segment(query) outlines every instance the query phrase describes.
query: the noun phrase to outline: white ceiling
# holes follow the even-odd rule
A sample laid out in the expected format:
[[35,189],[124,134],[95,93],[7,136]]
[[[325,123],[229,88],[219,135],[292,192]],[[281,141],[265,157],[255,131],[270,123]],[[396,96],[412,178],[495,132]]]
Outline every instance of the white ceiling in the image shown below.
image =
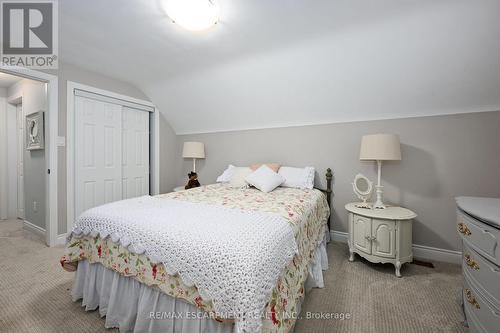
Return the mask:
[[177,133],[205,132],[369,119],[375,119],[500,109],[500,1],[496,0],[322,0],[218,0],[221,10],[221,22],[211,30],[200,33],[185,31],[173,24],[162,11],[158,0],[60,0],[60,55],[62,60],[130,82],[140,89],[158,106]]
[[0,88],[7,88],[14,84],[15,83],[21,80],[23,78],[16,76],[12,75],[1,72],[0,73]]

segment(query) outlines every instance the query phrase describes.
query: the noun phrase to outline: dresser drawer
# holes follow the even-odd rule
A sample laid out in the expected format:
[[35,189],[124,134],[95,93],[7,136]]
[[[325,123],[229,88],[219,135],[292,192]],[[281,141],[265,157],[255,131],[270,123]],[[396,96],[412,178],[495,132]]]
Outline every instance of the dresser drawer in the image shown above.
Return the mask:
[[473,283],[467,279],[465,279],[463,292],[464,302],[464,307],[467,318],[468,321],[474,323],[472,332],[498,332],[498,328],[500,327],[500,312],[489,303],[485,299],[477,290],[473,285]]
[[473,312],[469,312],[469,311],[468,307],[465,307],[464,310],[467,322],[467,324],[470,333],[488,333],[482,326],[478,321],[478,319]]
[[489,298],[493,304],[500,308],[500,268],[483,257],[470,247],[467,241],[463,241],[463,248],[462,265],[465,278],[472,278],[483,294]]
[[497,229],[475,219],[459,210],[457,214],[457,228],[460,235],[472,248],[497,265],[500,266],[500,230]]

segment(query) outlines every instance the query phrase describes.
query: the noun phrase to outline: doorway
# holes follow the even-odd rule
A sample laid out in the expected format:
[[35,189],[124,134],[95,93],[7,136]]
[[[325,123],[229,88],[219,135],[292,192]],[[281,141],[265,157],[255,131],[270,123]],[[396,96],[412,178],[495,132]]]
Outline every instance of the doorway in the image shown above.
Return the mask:
[[[56,76],[24,68],[0,65],[0,220],[20,221],[22,228],[33,232],[47,245],[53,246],[60,242],[57,233],[57,155],[58,105],[57,101],[58,89]],[[32,130],[28,136],[28,121]]]
[[[8,210],[7,219],[11,220],[12,225],[28,231],[34,236],[45,243],[47,226],[46,215],[46,160],[44,118],[47,102],[47,83],[3,73],[0,77],[0,81],[5,97],[6,127],[7,137],[6,144],[7,157],[6,161],[8,186],[7,199]],[[31,125],[31,132],[25,123]]]
[[25,220],[24,183],[24,117],[22,105],[22,96],[13,100],[7,100],[7,155],[8,191],[8,218],[15,218]]

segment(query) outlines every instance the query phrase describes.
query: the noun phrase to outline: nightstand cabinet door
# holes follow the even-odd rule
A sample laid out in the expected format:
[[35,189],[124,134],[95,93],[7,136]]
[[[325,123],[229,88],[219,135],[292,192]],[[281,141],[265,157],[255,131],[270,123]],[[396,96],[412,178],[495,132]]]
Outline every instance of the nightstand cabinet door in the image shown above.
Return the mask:
[[361,216],[354,214],[353,219],[353,244],[355,248],[368,254],[371,254],[371,240],[370,242],[371,234],[371,219],[366,217]]
[[372,219],[372,254],[377,256],[389,258],[395,258],[396,254],[396,222],[392,220],[384,220]]

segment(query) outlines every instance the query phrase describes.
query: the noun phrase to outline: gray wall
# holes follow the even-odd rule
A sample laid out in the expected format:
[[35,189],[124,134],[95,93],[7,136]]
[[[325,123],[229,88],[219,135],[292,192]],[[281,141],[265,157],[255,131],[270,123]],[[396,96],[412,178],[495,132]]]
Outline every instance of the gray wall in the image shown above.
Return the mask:
[[[25,220],[45,229],[46,225],[46,171],[45,149],[41,150],[33,150],[29,151],[24,148],[23,164],[24,162],[24,191],[25,213]],[[31,80],[24,79],[9,87],[7,92],[8,98],[16,98],[22,95],[22,106],[24,115],[26,116],[35,112],[47,110],[46,84]],[[34,205],[35,201],[37,206],[36,211]]]
[[[277,162],[291,166],[313,166],[317,168],[316,181],[319,186],[325,187],[324,171],[330,166],[334,172],[333,193],[333,210],[332,229],[347,232],[347,215],[343,205],[356,200],[352,190],[351,183],[355,175],[360,172],[376,182],[376,163],[359,161],[360,137],[365,134],[384,132],[399,133],[401,140],[402,162],[388,162],[383,166],[382,175],[386,202],[397,204],[410,208],[418,214],[413,227],[414,236],[413,243],[440,248],[456,250],[460,249],[459,240],[455,228],[455,209],[454,196],[463,195],[500,197],[500,111],[492,112],[373,121],[367,121],[321,125],[177,136],[177,185],[183,185],[186,180],[186,174],[191,168],[191,161],[180,159],[183,141],[201,141],[205,143],[207,159],[197,162],[197,171],[203,184],[212,183],[229,163],[243,166],[258,162]],[[168,150],[161,154],[171,154]]]
[[167,121],[162,113],[160,113],[160,193],[164,193],[169,192],[176,186],[178,179],[176,172],[175,172],[180,155],[176,155],[177,147],[177,137],[175,132]]

